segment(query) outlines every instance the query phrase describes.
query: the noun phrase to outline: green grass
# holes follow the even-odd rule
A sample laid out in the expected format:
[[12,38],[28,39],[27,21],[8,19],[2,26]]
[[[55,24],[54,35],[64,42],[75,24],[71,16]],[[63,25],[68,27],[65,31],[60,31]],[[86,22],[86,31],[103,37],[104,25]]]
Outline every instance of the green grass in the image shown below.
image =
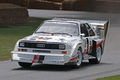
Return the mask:
[[44,21],[46,19],[36,18],[29,18],[29,21],[27,23],[21,24],[4,24],[0,25],[0,61],[7,60],[11,59],[10,58],[10,53],[14,48],[16,41],[24,37],[32,34],[37,28],[40,24],[40,23]]
[[115,76],[106,77],[97,79],[95,80],[120,80],[120,75],[117,75]]

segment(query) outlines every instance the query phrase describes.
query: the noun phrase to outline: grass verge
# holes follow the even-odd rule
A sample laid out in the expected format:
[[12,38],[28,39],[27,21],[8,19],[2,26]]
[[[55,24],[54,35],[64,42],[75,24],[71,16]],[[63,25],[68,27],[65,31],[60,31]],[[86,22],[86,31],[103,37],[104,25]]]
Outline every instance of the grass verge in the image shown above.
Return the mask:
[[120,75],[117,75],[115,76],[106,77],[97,79],[95,80],[120,80]]
[[42,22],[46,19],[36,18],[29,18],[29,21],[27,23],[21,24],[4,24],[0,25],[0,61],[7,60],[11,59],[10,58],[10,53],[14,48],[16,41],[19,40],[19,39],[32,34],[37,28],[41,23]]

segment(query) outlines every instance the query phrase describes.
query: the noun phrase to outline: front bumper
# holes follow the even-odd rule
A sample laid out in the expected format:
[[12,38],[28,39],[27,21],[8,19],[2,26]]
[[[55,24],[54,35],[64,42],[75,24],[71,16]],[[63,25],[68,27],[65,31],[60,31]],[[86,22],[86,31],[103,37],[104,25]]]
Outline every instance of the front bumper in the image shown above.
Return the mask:
[[[23,52],[18,52],[12,51],[11,54],[12,61],[22,62],[33,63],[49,64],[58,65],[64,65],[64,64],[69,62],[69,57],[64,55],[65,54],[55,54],[41,53],[37,53]],[[40,59],[41,58],[43,59]]]

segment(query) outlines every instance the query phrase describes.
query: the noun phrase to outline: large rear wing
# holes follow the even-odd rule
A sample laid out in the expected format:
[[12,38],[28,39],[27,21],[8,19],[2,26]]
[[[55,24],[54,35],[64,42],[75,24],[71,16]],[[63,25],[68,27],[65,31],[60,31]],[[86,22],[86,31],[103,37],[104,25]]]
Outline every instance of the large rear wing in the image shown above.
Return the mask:
[[98,35],[99,35],[103,38],[105,39],[107,34],[108,27],[109,21],[105,21],[93,20],[87,20],[88,23],[92,25],[93,28],[97,31]]

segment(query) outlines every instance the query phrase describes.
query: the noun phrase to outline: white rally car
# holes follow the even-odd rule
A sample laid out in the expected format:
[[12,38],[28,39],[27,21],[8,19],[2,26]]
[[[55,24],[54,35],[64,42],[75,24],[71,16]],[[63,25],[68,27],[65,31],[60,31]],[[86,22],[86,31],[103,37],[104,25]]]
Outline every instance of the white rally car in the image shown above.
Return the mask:
[[17,61],[21,67],[22,66],[24,68],[29,67],[34,63],[46,64],[57,65],[63,65],[67,64],[77,66],[75,67],[79,67],[81,64],[83,60],[89,60],[90,63],[96,63],[96,64],[100,63],[103,52],[103,47],[104,40],[101,36],[97,34],[96,30],[89,24],[89,21],[76,19],[65,19],[55,18],[57,19],[48,20],[44,21],[35,32],[31,35],[19,40],[18,41],[15,46],[14,50],[11,52],[12,60],[13,61]]

